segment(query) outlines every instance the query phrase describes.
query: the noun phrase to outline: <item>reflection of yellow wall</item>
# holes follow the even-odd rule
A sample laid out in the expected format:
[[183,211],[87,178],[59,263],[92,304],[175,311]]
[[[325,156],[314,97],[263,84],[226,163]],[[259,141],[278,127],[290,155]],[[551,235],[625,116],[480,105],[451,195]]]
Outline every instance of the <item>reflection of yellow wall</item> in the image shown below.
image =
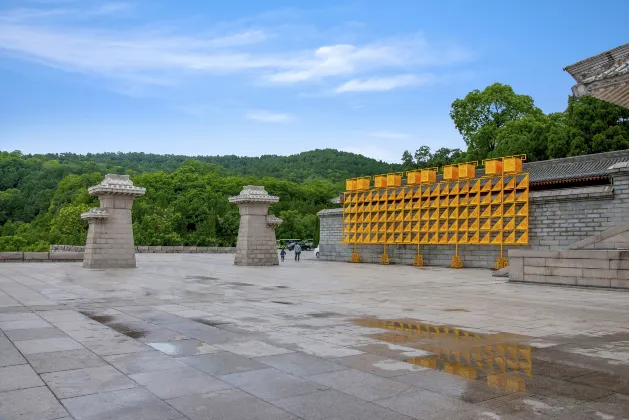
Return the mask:
[[[434,354],[422,357],[414,357],[407,360],[409,363],[433,369],[437,369],[471,379],[478,379],[482,373],[487,374],[488,385],[515,391],[523,391],[525,387],[525,377],[532,377],[532,356],[530,347],[513,343],[501,342],[501,334],[489,335],[468,331],[459,328],[408,321],[365,319],[354,321],[359,325],[372,328],[380,328],[404,332],[402,333],[385,333],[372,335],[377,339],[388,342],[402,344],[429,352]],[[449,338],[454,339],[456,344],[451,346],[441,344]],[[425,343],[426,339],[439,339],[438,343]]]

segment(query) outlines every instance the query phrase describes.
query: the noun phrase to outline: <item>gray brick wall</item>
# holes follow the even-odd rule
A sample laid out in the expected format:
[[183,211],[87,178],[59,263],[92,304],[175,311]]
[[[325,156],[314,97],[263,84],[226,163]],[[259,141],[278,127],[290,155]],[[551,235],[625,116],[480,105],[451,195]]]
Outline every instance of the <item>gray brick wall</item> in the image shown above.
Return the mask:
[[[505,258],[509,249],[524,249],[559,250],[566,249],[571,244],[601,232],[629,220],[629,171],[617,171],[613,174],[613,185],[585,187],[543,191],[531,193],[529,228],[529,247],[505,247]],[[333,209],[320,212],[320,258],[327,260],[342,261],[349,261],[353,250],[352,245],[342,243],[342,209]],[[464,245],[459,247],[459,254],[465,267],[493,268],[496,259],[499,255],[499,246]],[[421,250],[425,265],[442,266],[449,266],[451,258],[455,253],[454,245],[422,245]],[[411,264],[417,252],[416,246],[408,245],[389,245],[387,250],[391,264]],[[356,248],[363,262],[378,263],[383,250],[383,245],[360,245]]]

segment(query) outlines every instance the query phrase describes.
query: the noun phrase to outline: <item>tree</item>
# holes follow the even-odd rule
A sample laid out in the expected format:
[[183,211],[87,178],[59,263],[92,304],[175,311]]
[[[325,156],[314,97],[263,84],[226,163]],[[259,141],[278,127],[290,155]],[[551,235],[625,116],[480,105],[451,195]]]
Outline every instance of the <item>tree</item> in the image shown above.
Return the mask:
[[409,169],[415,166],[414,165],[413,157],[408,150],[403,151],[402,159],[402,163],[405,168]]
[[[415,156],[415,162],[411,158],[409,164],[403,162],[407,169],[418,168],[425,168],[442,166],[462,162],[465,158],[465,154],[459,148],[453,149],[443,147],[432,153],[429,147],[424,145],[415,151],[414,158]],[[407,150],[403,156],[403,161],[409,158],[410,154]]]
[[56,216],[52,220],[50,224],[50,232],[51,238],[55,243],[67,245],[84,245],[86,240],[87,235],[88,223],[80,218],[81,213],[89,210],[90,206],[86,204],[72,204],[62,208]]
[[497,143],[496,148],[488,155],[491,157],[497,157],[521,154],[527,154],[527,161],[533,161],[544,160],[548,158],[548,141],[550,124],[550,119],[546,116],[542,114],[538,115],[529,114],[517,120],[508,121],[505,125],[498,130],[496,135]]
[[629,147],[629,110],[607,102],[592,97],[574,98],[570,97],[565,114],[566,124],[569,128],[568,134],[570,146],[569,147],[571,156],[617,150]]
[[320,238],[320,219],[318,216],[316,220],[315,228],[313,236],[313,247],[315,248],[319,246]]
[[430,147],[424,145],[415,151],[414,156],[417,167],[424,168],[428,167],[432,156]]
[[489,156],[498,144],[498,130],[510,121],[516,120],[528,114],[541,115],[541,110],[534,105],[534,101],[530,96],[517,94],[513,90],[511,86],[495,83],[481,91],[475,90],[467,94],[464,99],[457,99],[452,103],[450,115],[457,129],[464,139],[468,147],[467,153],[470,160],[481,160]]

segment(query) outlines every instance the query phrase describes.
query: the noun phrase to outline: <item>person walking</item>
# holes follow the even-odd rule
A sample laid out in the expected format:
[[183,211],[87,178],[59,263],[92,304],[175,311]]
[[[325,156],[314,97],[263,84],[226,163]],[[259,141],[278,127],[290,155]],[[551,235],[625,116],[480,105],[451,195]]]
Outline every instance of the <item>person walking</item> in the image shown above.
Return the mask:
[[286,251],[283,247],[280,252],[281,263],[282,262],[284,262],[286,253]]
[[295,244],[294,249],[295,257],[295,261],[299,262],[300,261],[301,247],[299,244]]

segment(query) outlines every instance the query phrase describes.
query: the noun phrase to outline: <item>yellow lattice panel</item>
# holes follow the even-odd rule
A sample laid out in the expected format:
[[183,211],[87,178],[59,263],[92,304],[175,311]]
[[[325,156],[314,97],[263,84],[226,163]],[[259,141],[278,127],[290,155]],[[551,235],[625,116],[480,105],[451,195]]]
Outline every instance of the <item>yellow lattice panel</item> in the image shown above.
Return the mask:
[[347,191],[343,195],[342,242],[352,244],[444,244],[523,245],[528,244],[529,212],[529,174],[517,172],[522,159],[518,157],[511,157],[507,159],[485,162],[486,175],[475,179],[475,165],[453,165],[444,169],[444,181],[436,183],[436,170],[421,170],[408,172],[406,183],[402,182],[400,173],[374,176],[374,189],[366,190],[370,178],[364,177],[346,180]]

